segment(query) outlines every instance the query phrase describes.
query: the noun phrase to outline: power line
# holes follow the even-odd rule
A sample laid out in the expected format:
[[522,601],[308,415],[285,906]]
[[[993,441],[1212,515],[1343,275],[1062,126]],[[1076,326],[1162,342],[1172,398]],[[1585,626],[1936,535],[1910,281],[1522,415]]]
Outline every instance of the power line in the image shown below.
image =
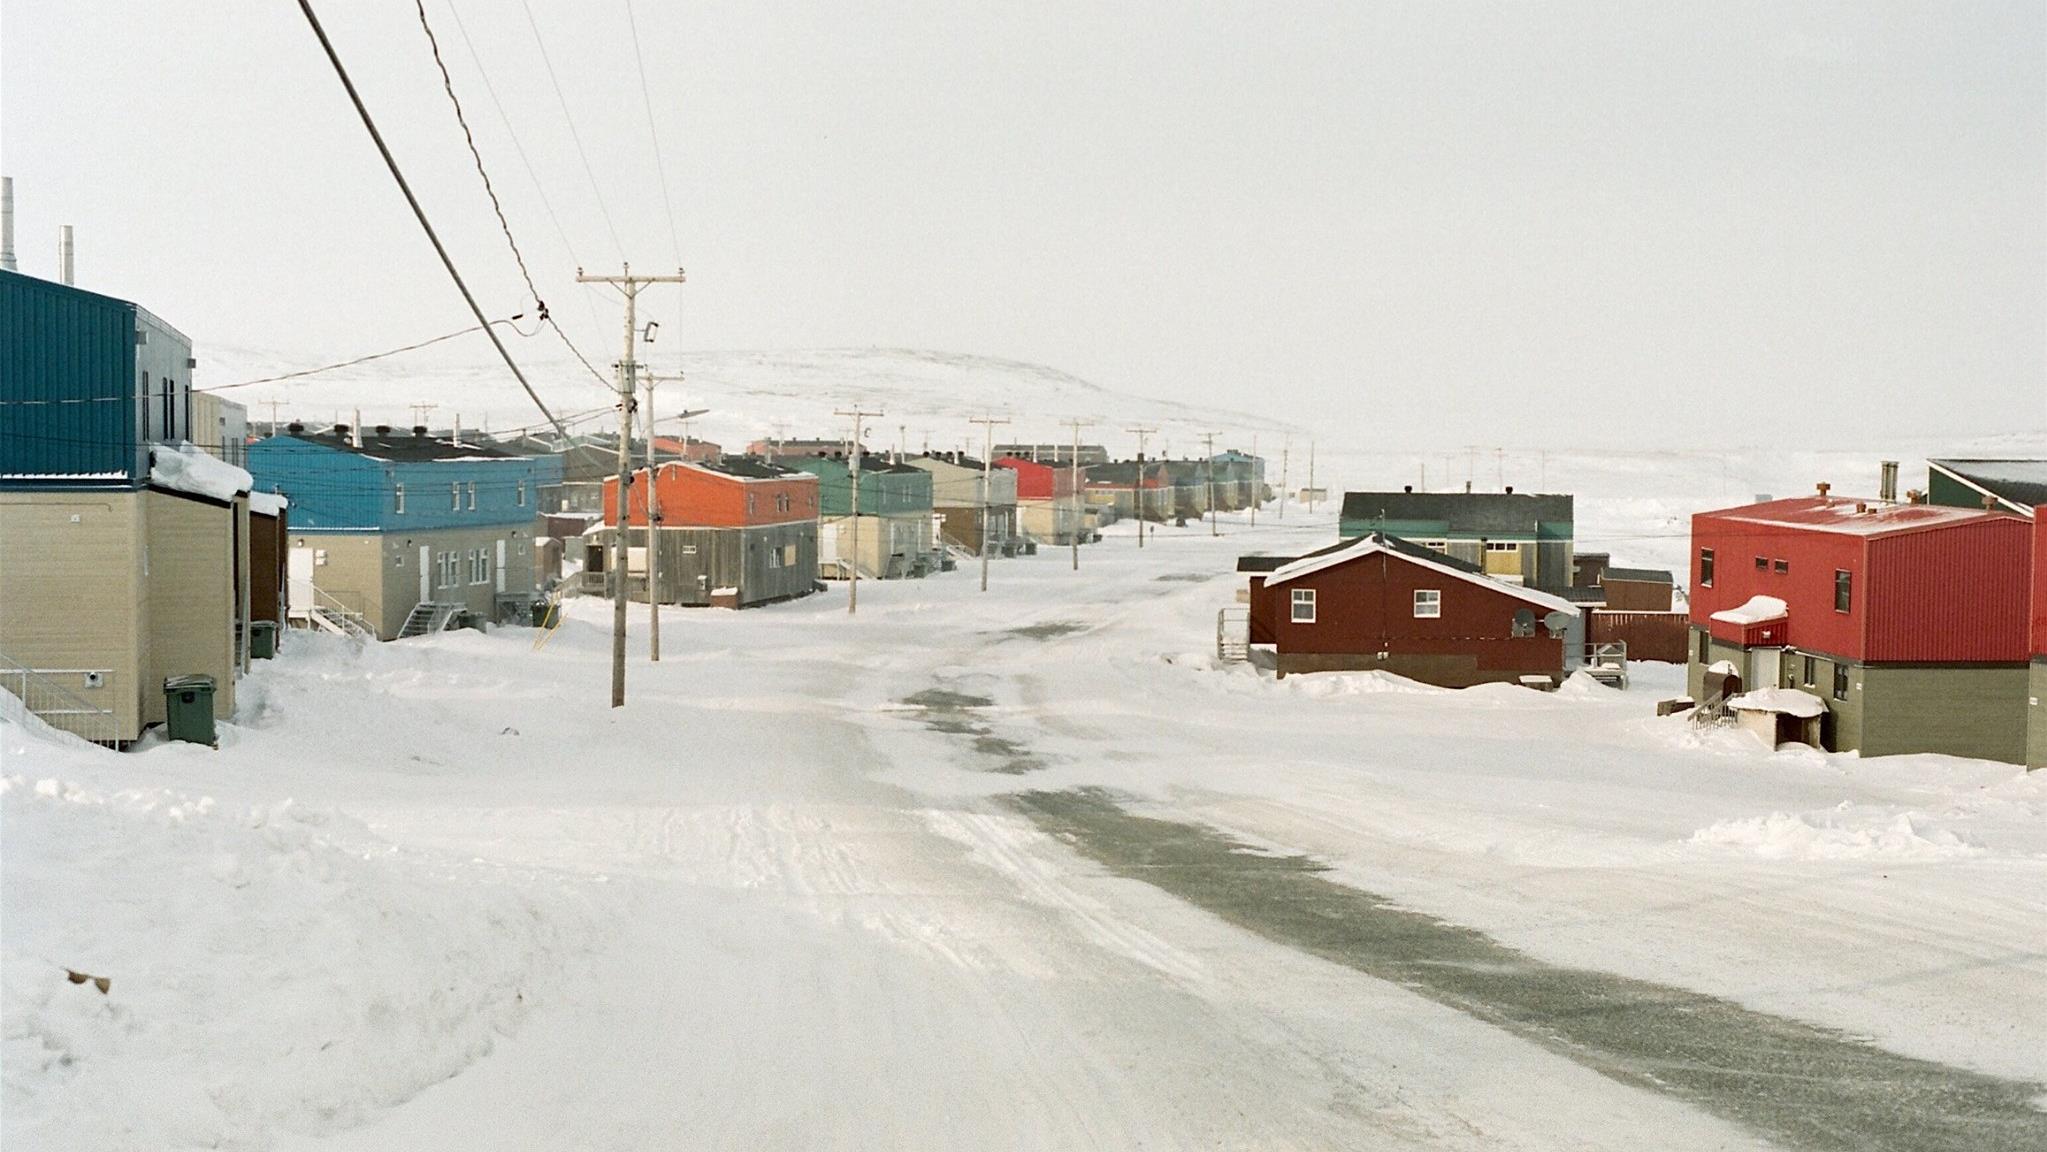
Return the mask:
[[681,263],[679,240],[658,132],[656,125],[632,0],[626,0],[625,6],[648,126],[673,248],[676,262]]
[[[198,392],[211,393],[263,384],[287,381],[354,366],[427,347],[478,331],[481,326],[473,325],[462,329],[403,346],[358,357],[349,360],[291,372],[279,375],[206,388],[192,389]],[[523,313],[512,317],[490,322],[494,324],[512,324],[523,317]]]
[[299,5],[391,174],[480,326],[531,400],[567,440],[567,433],[560,426],[511,356],[467,286],[407,182],[311,6],[310,0],[299,0]]
[[600,384],[604,386],[605,380],[554,320],[533,278],[510,227],[500,200],[484,164],[462,105],[452,85],[452,79],[442,56],[438,40],[428,20],[423,0],[415,0],[419,20],[429,42],[434,60],[466,143],[502,231],[542,321],[547,324]]
[[623,245],[601,193],[601,188],[577,130],[558,79],[546,50],[540,30],[527,0],[520,1],[570,133],[592,188],[602,217],[623,260]]

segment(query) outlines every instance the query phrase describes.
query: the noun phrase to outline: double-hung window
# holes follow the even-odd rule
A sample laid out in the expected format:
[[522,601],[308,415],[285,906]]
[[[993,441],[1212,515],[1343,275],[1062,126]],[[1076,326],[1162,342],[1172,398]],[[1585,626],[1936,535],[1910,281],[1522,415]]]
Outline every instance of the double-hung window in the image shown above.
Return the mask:
[[526,505],[526,486],[524,481],[518,481],[515,487],[515,496],[516,506],[523,507]]
[[1714,551],[1709,548],[1701,548],[1699,554],[1699,569],[1698,584],[1702,587],[1712,587],[1714,582],[1715,556]]
[[1441,591],[1433,589],[1416,589],[1413,594],[1413,617],[1418,618],[1437,618],[1441,616]]
[[460,511],[461,507],[461,491],[459,482],[451,482],[451,511]]
[[1852,573],[1846,570],[1835,570],[1834,607],[1836,612],[1845,613],[1851,611],[1852,595]]
[[469,481],[467,487],[467,504],[468,510],[473,511],[477,510],[477,485],[475,481]]
[[403,514],[405,510],[405,486],[401,483],[396,483],[393,488],[393,508],[394,514]]
[[1833,673],[1832,696],[1836,701],[1846,701],[1849,693],[1849,672],[1847,664],[1837,662],[1833,666]]
[[1300,588],[1291,590],[1291,609],[1290,622],[1295,623],[1313,624],[1316,620],[1316,590],[1309,588]]

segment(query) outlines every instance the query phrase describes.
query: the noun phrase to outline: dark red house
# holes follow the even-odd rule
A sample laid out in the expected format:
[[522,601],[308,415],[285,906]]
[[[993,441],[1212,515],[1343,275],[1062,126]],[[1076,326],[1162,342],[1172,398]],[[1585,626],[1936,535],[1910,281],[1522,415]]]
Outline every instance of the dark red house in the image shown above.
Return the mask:
[[1569,631],[1579,618],[1579,609],[1558,596],[1492,579],[1473,566],[1395,537],[1373,535],[1348,540],[1293,559],[1246,557],[1239,570],[1271,567],[1250,577],[1250,641],[1273,646],[1278,674],[1340,670],[1381,670],[1444,687],[1463,687],[1486,682],[1517,682],[1529,677],[1563,678]]
[[2047,503],[2032,508],[2033,524],[2030,605],[2030,662],[2027,701],[2027,750],[2025,763],[2030,768],[2047,768]]
[[2024,757],[2033,524],[2008,512],[1834,497],[1823,487],[1819,494],[1697,514],[1693,519],[1690,680],[1694,697],[1704,701],[1704,669],[1723,660],[1733,664],[1746,688],[1796,687],[1821,697],[1828,707],[1821,738],[1829,749],[1875,754],[1940,752],[2020,762]]

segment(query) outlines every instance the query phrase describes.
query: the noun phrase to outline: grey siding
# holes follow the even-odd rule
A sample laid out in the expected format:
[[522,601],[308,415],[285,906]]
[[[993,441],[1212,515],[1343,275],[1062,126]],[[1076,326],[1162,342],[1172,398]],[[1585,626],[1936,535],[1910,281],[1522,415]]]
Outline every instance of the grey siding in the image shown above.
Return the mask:
[[2025,762],[2028,671],[2025,665],[1978,667],[1865,667],[1851,672],[1851,695],[1860,696],[1863,710],[1861,750],[1866,756],[1930,752],[2019,763]]
[[[658,530],[658,577],[661,602],[689,606],[708,606],[718,588],[737,588],[740,607],[805,595],[815,591],[818,567],[817,521],[807,520],[783,524],[742,528],[663,528]],[[647,592],[644,571],[630,575],[626,589],[629,598],[644,600]],[[628,547],[645,547],[647,529],[630,530]],[[608,587],[604,575],[584,581],[584,590],[596,593]],[[589,539],[610,542],[609,531]],[[781,550],[779,563],[770,553]]]
[[2027,744],[2026,765],[2029,769],[2047,767],[2047,657],[2036,656],[2030,665],[2029,672],[2027,711]]

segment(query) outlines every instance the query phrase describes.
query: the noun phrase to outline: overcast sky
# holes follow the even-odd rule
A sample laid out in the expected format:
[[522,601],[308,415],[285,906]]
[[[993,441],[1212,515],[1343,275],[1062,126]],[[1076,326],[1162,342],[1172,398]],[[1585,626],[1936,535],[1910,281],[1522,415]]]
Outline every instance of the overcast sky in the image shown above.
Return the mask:
[[[1808,439],[1844,445],[2047,425],[2047,23],[2041,3],[1257,3],[636,4],[679,243],[671,241],[623,0],[530,0],[604,205],[574,143],[520,0],[426,0],[449,65],[526,256],[557,314],[592,355],[614,359],[617,308],[572,284],[574,266],[688,267],[684,339],[699,349],[913,346],[1043,361],[1121,391],[1249,407],[1419,444]],[[22,271],[52,276],[57,224],[77,225],[81,284],[137,300],[200,340],[327,357],[377,350],[468,322],[291,0],[0,0],[0,169],[16,178]],[[456,127],[410,0],[322,0],[322,18],[414,184],[491,313],[516,312],[525,294]],[[530,177],[455,23],[457,12],[539,180]]]

